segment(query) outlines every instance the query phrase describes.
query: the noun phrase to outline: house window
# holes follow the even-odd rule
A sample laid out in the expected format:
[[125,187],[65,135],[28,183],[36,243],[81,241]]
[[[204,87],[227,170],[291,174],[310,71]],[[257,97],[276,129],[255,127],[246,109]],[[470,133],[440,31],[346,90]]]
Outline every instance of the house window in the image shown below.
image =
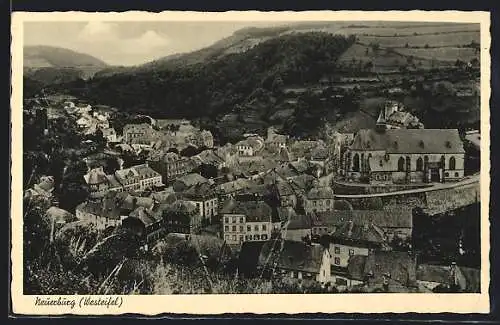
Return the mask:
[[340,258],[339,257],[335,257],[334,260],[334,264],[336,265],[340,265]]
[[267,240],[267,235],[265,234],[264,233],[261,237],[262,240]]
[[233,219],[232,217],[232,222],[235,223],[236,223],[237,219],[235,216]]
[[259,231],[259,229],[258,225],[255,225],[254,228],[255,231]]
[[243,242],[243,235],[240,235],[239,237],[239,241],[242,242]]
[[236,226],[232,226],[232,231],[235,232],[236,230]]
[[226,234],[225,239],[227,242],[230,238],[230,236],[228,235],[227,236]]
[[354,249],[349,249],[349,256],[353,256],[354,254]]
[[236,241],[236,235],[233,235],[232,238],[233,241]]
[[247,231],[250,232],[251,230],[251,226],[247,226]]
[[335,246],[334,250],[335,254],[340,254],[340,247],[336,246]]
[[225,228],[224,228],[226,232],[229,231],[229,226],[225,226]]
[[398,160],[398,171],[404,171],[405,159],[402,157],[401,156]]
[[260,240],[260,235],[256,234],[255,236],[254,234],[254,240]]
[[241,224],[239,228],[240,232],[243,232],[244,230],[244,228]]
[[267,228],[265,224],[262,225],[262,230],[265,231],[266,231],[266,227]]
[[454,175],[456,176],[454,177],[459,177],[459,173],[457,172],[456,171]]
[[239,221],[240,219],[240,223],[241,223],[245,222],[243,221],[243,217],[240,217]]
[[449,169],[451,170],[455,170],[456,166],[456,162],[454,157],[452,157],[454,156],[450,157],[449,162]]
[[449,177],[449,172],[445,172],[445,177]]

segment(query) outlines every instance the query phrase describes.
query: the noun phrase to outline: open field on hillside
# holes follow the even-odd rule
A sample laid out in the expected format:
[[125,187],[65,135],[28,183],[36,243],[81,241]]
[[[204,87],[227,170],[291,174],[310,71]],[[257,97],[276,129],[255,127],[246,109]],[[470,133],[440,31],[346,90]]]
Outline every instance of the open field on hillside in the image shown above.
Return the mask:
[[447,33],[432,35],[402,36],[383,37],[377,36],[366,36],[358,34],[359,41],[366,44],[377,43],[382,47],[405,47],[407,43],[409,47],[423,47],[427,45],[430,47],[453,46],[460,46],[468,44],[472,41],[479,42],[480,38],[480,34],[478,30],[477,32],[465,32]]
[[433,59],[445,61],[455,61],[459,59],[467,62],[479,56],[476,54],[474,49],[468,48],[450,48],[446,47],[444,48],[415,49],[397,49],[398,53],[409,56],[411,55],[417,58],[424,59]]
[[427,26],[415,27],[409,26],[406,28],[396,28],[392,26],[388,27],[347,27],[338,29],[339,34],[340,33],[363,35],[377,35],[383,37],[390,37],[395,35],[409,37],[422,34],[445,33],[468,32],[475,32],[479,33],[479,25],[475,24],[466,25],[458,24],[454,24],[452,25],[443,25]]

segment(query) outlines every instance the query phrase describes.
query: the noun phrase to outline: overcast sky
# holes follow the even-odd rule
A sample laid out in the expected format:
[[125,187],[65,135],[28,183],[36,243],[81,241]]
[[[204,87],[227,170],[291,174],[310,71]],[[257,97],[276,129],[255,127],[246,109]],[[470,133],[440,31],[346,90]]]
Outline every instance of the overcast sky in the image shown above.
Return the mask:
[[219,40],[230,35],[235,31],[242,28],[251,26],[262,27],[283,24],[268,22],[150,22],[105,22],[94,21],[90,22],[25,22],[24,27],[24,45],[45,45],[61,47],[92,55],[112,65],[130,65],[141,64],[168,55],[196,50],[210,45]]

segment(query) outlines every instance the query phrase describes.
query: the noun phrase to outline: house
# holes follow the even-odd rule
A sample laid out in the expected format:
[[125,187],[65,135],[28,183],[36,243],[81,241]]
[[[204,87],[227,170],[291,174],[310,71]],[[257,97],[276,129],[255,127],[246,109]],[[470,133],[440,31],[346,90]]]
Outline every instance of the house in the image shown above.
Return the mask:
[[198,212],[198,208],[193,203],[182,200],[179,200],[165,207],[162,212],[163,226],[167,233],[176,233],[191,234],[198,233],[202,227],[202,218]]
[[224,203],[221,213],[223,222],[223,230],[224,238],[229,245],[238,245],[245,241],[264,241],[270,239],[273,227],[272,218],[272,210],[270,206],[263,201],[245,201],[229,200]]
[[208,223],[212,223],[214,217],[218,215],[218,198],[213,188],[208,183],[204,182],[205,183],[198,183],[188,189],[182,193],[182,197],[187,201],[193,204],[197,207],[199,215],[203,218],[204,222]]
[[222,199],[220,200],[226,200],[231,198],[235,198],[238,194],[250,188],[254,185],[253,181],[242,178],[238,178],[238,179],[220,184],[216,186],[216,191],[217,195]]
[[331,187],[313,187],[306,195],[304,205],[305,212],[308,214],[315,212],[331,211],[334,207],[334,195],[333,191]]
[[411,208],[401,207],[399,209],[385,210],[335,210],[323,212],[317,212],[312,214],[312,235],[319,236],[333,233],[337,230],[339,226],[351,221],[356,225],[372,224],[376,225],[382,230],[387,241],[391,241],[396,237],[405,240],[411,237],[413,226],[413,217]]
[[36,184],[31,188],[25,191],[25,197],[38,197],[46,199],[51,199],[53,195],[52,193],[55,187],[55,181],[53,176],[42,176],[40,179],[39,183]]
[[205,150],[192,157],[194,159],[200,164],[204,164],[211,165],[215,167],[219,170],[224,167],[226,166],[225,161],[220,157],[212,150]]
[[58,227],[65,224],[70,222],[75,221],[76,217],[74,215],[67,211],[63,209],[53,206],[51,206],[45,213],[50,219],[51,220],[55,223],[56,227]]
[[282,149],[286,148],[286,146],[288,138],[287,136],[276,133],[274,128],[273,127],[269,127],[267,131],[267,137],[265,142],[266,146],[276,150],[278,149]]
[[337,285],[356,286],[364,287],[364,291],[369,292],[416,292],[417,285],[416,266],[416,257],[407,252],[391,251],[382,251],[372,250],[369,254],[364,256],[354,255],[350,260],[347,268],[347,272],[342,275],[335,275],[334,281]]
[[359,181],[363,178],[376,182],[410,183],[419,182],[439,182],[460,180],[464,175],[464,146],[457,129],[385,129],[384,123],[376,130],[366,129],[360,130],[356,135],[354,141],[345,153],[345,173],[348,180]]
[[458,266],[454,262],[450,265],[418,264],[416,272],[416,278],[418,285],[419,285],[430,291],[436,292],[438,289],[443,288],[450,291],[478,293],[480,292],[480,271],[476,269]]
[[209,148],[213,148],[214,144],[214,140],[213,136],[211,132],[207,130],[202,130],[199,137],[200,137],[200,146],[203,146]]
[[299,214],[292,217],[287,223],[285,227],[286,231],[282,232],[286,240],[298,241],[302,241],[306,238],[312,238],[312,224],[310,216]]
[[293,208],[297,207],[297,197],[292,187],[289,182],[282,180],[278,179],[273,185],[273,192],[277,199],[281,207],[289,206]]
[[283,240],[281,244],[276,245],[274,241],[267,241],[264,245],[259,256],[258,262],[259,268],[270,271],[272,270],[284,277],[305,281],[310,280],[324,284],[330,281],[330,255],[327,249],[318,244],[310,244],[303,242]]
[[189,158],[181,156],[174,152],[165,152],[161,150],[157,151],[153,150],[149,155],[147,159],[148,164],[156,171],[161,174],[164,183],[170,183],[178,177],[183,176],[189,173],[193,170],[195,166]]
[[122,220],[127,217],[131,211],[127,209],[122,209],[121,204],[114,199],[114,197],[108,197],[98,201],[86,201],[80,204],[76,208],[76,217],[80,220],[84,220],[92,223],[97,228],[95,229],[103,230],[110,226],[115,227],[121,225]]
[[153,211],[141,206],[139,206],[129,214],[130,215],[122,220],[122,227],[126,229],[134,231],[139,237],[143,239],[145,251],[151,246],[166,235],[166,231],[163,225],[163,220],[161,214],[161,210],[157,211]]
[[376,225],[367,223],[360,225],[350,221],[348,221],[338,227],[329,237],[329,248],[332,259],[331,263],[333,268],[342,271],[348,266],[349,258],[355,255],[368,255],[370,249],[386,249],[387,247],[383,231]]
[[161,175],[155,171],[146,163],[146,164],[137,165],[126,169],[117,170],[115,173],[115,176],[119,182],[123,187],[125,191],[132,190],[136,190],[143,191],[150,188],[163,185]]
[[132,139],[149,137],[151,135],[152,131],[152,127],[150,124],[144,123],[140,123],[142,124],[128,124],[123,127],[123,139],[125,143],[130,144],[132,141]]
[[[109,180],[102,166],[95,168],[90,170],[84,177],[86,183],[89,187],[91,197],[95,198],[104,196],[109,190],[110,185],[108,184],[112,181],[110,176]],[[113,184],[116,185],[116,183]]]
[[172,186],[175,192],[181,192],[185,191],[189,188],[198,184],[204,183],[208,183],[208,179],[205,178],[199,174],[195,173],[191,173],[187,174],[177,178],[174,182]]
[[247,139],[240,141],[235,145],[239,156],[242,157],[251,157],[256,155],[258,151],[262,149],[263,145],[262,141],[260,139],[254,138],[247,138]]

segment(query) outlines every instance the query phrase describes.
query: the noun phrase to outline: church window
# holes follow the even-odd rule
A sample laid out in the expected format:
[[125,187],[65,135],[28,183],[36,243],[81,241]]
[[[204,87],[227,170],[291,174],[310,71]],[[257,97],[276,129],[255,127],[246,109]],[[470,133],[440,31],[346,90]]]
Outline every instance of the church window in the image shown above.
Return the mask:
[[401,156],[398,160],[398,171],[404,171],[405,159],[402,157]]
[[449,169],[451,170],[455,170],[456,166],[456,162],[454,157],[452,156],[449,160]]
[[353,171],[358,172],[360,168],[360,162],[359,155],[356,153],[353,158]]
[[423,161],[421,157],[419,157],[416,162],[416,170],[418,171],[422,171],[423,169]]

